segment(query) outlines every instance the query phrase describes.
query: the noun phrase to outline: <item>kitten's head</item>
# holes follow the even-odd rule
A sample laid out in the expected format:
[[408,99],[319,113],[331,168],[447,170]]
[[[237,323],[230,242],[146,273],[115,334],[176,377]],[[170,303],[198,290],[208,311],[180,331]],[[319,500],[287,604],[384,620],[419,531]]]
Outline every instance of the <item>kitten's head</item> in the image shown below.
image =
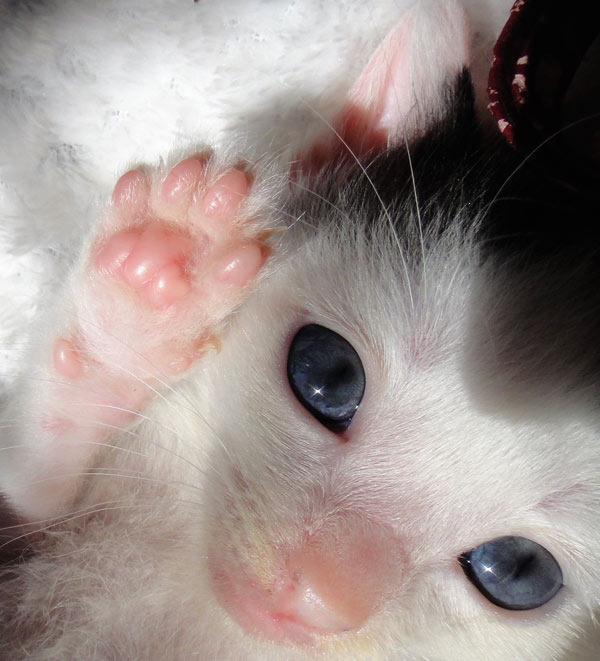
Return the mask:
[[[297,195],[288,210],[299,221],[281,237],[281,258],[230,327],[221,352],[210,359],[211,424],[221,443],[213,449],[207,551],[213,587],[220,603],[241,628],[229,631],[247,649],[246,633],[266,656],[272,641],[301,655],[404,659],[557,658],[592,620],[600,589],[596,569],[600,563],[598,416],[594,356],[583,347],[593,347],[598,305],[585,264],[575,275],[566,256],[551,261],[532,250],[527,264],[486,242],[495,178],[487,170],[505,158],[478,139],[464,64],[466,36],[461,12],[449,2],[443,28],[454,49],[424,47],[428,27],[442,19],[426,7],[409,14],[378,50],[350,97],[340,132],[368,166],[349,175],[309,159],[311,192]],[[416,87],[435,70],[436,88]],[[369,161],[374,149],[383,153]]]
[[[291,179],[290,228],[272,236],[276,244],[266,275],[226,328],[219,352],[206,354],[190,379],[149,407],[147,424],[126,432],[124,445],[107,446],[64,526],[50,529],[38,555],[5,576],[3,601],[23,613],[5,639],[41,645],[46,657],[277,659],[544,659],[573,658],[572,643],[589,630],[600,605],[600,466],[596,344],[599,308],[592,260],[566,251],[547,256],[557,246],[521,236],[497,238],[507,226],[526,236],[548,220],[551,205],[545,205],[541,223],[529,222],[542,206],[521,197],[531,181],[493,137],[480,135],[474,115],[467,66],[467,30],[457,2],[423,2],[407,13],[382,44],[351,91],[331,135],[303,154]],[[570,224],[573,210],[563,204],[558,210]]]

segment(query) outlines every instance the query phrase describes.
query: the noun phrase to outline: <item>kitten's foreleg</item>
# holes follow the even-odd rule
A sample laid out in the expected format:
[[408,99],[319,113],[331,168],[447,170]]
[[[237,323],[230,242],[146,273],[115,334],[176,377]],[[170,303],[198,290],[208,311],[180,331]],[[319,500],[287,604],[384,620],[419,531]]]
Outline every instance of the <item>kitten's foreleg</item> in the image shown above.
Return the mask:
[[14,408],[16,418],[25,411],[28,417],[3,438],[0,468],[0,487],[16,510],[28,518],[41,518],[58,514],[72,496],[81,473],[88,466],[95,450],[116,429],[132,424],[149,398],[181,376],[203,352],[219,343],[214,336],[225,317],[238,304],[265,261],[266,249],[256,223],[250,222],[246,206],[251,182],[245,172],[235,167],[219,171],[210,161],[191,157],[179,163],[163,178],[159,173],[132,169],[120,178],[87,251],[66,287],[67,318],[42,341],[43,349],[34,374],[24,379],[21,395]]

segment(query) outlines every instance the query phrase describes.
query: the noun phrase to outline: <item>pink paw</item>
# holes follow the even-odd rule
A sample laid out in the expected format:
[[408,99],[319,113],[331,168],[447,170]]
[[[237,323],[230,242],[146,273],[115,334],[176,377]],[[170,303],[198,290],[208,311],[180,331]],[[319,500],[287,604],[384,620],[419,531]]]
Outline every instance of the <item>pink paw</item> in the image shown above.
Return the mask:
[[187,294],[190,289],[190,283],[186,271],[186,264],[193,244],[190,238],[176,233],[153,221],[137,230],[124,230],[113,235],[102,248],[96,259],[96,267],[104,275],[118,276],[141,295],[147,302],[157,308],[167,307]]
[[154,308],[166,308],[183,298],[191,291],[193,282],[200,277],[203,287],[229,284],[241,287],[256,275],[264,260],[264,250],[258,240],[246,238],[238,221],[239,211],[248,193],[249,182],[244,172],[237,169],[227,171],[206,187],[204,164],[196,159],[187,159],[175,166],[163,181],[148,181],[141,171],[129,171],[117,182],[113,195],[114,224],[126,227],[115,233],[104,242],[96,256],[95,265],[101,274],[119,278]]
[[168,374],[178,374],[184,370],[205,350],[219,343],[214,336],[216,327],[242,299],[247,286],[255,277],[266,259],[265,232],[244,215],[251,182],[241,169],[233,168],[215,174],[208,162],[190,157],[174,166],[165,177],[135,169],[123,175],[115,185],[112,200],[103,217],[98,237],[94,243],[84,279],[88,293],[85,300],[90,302],[79,322],[68,335],[57,340],[54,351],[54,368],[65,377],[76,380],[85,373],[89,364],[112,364],[139,373],[138,367]]

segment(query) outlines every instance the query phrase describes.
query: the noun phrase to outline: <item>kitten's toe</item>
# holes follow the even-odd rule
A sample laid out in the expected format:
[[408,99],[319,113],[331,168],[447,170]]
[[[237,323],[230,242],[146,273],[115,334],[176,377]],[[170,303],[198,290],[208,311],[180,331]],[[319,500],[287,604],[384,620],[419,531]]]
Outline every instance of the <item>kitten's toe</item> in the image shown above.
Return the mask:
[[233,292],[226,289],[227,285],[242,287],[258,273],[267,252],[243,215],[243,204],[250,191],[250,183],[246,173],[234,167],[207,181],[206,163],[191,157],[175,165],[163,180],[157,176],[151,177],[136,169],[123,175],[116,184],[112,199],[113,203],[107,213],[110,226],[123,228],[99,241],[93,264],[100,275],[119,281],[136,294],[141,302],[158,309],[167,308],[189,295],[204,297],[203,308],[228,304]]

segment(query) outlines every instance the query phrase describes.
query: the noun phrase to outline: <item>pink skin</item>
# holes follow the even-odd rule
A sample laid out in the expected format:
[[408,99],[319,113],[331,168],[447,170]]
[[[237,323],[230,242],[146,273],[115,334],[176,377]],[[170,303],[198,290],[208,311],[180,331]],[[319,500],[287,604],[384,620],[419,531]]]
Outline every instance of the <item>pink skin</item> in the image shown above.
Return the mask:
[[329,635],[359,630],[376,611],[385,598],[390,585],[400,581],[406,563],[401,546],[389,529],[372,525],[367,528],[342,522],[326,532],[304,542],[301,547],[282,554],[279,559],[271,561],[270,580],[258,579],[243,565],[223,559],[221,554],[212,561],[212,573],[215,589],[223,606],[247,632],[278,642],[290,641],[297,644],[311,645],[315,635]]
[[220,177],[216,182],[206,193],[203,198],[202,209],[207,216],[221,216],[225,214],[234,213],[241,202],[247,194],[249,185],[246,174],[238,170],[231,170]]
[[[206,163],[195,158],[188,158],[175,165],[163,180],[151,180],[141,171],[129,171],[115,185],[112,214],[120,228],[100,244],[95,252],[93,267],[110,288],[114,285],[133,293],[141,306],[181,318],[182,326],[186,324],[186,308],[191,307],[205,311],[205,317],[221,315],[220,309],[230,310],[239,298],[242,288],[254,278],[264,263],[266,251],[258,239],[246,237],[239,217],[250,186],[248,178],[241,170],[233,169],[221,174],[211,185],[205,186]],[[203,348],[198,338],[211,338],[210,327],[200,318],[193,323],[198,327],[187,347],[166,337],[159,346],[152,347],[152,363],[170,374],[182,373],[201,354]],[[178,339],[177,331],[172,331],[174,339]]]
[[[230,169],[207,181],[207,163],[192,157],[174,166],[165,178],[135,169],[124,174],[115,185],[110,205],[106,208],[88,262],[75,281],[83,291],[74,297],[75,312],[71,325],[53,342],[47,366],[49,386],[40,401],[38,424],[39,447],[29,467],[32,485],[23,484],[19,495],[22,514],[31,519],[59,512],[73,491],[75,478],[89,462],[98,443],[116,426],[128,425],[156,390],[184,373],[205,351],[219,346],[212,330],[237,306],[268,255],[257,230],[244,216],[244,202],[251,188],[247,175],[239,169]],[[80,314],[77,306],[80,301],[86,302]],[[77,337],[77,345],[69,338]]]
[[[151,222],[141,228],[125,229],[113,235],[101,249],[95,260],[95,266],[104,275],[119,276],[149,304],[158,309],[167,308],[187,295],[191,287],[189,276],[188,257],[194,248],[193,239],[174,228]],[[235,169],[222,174],[204,193],[199,204],[200,214],[212,221],[205,223],[205,230],[215,243],[223,242],[223,219],[236,216],[242,202],[248,193],[249,183],[245,173]],[[246,241],[238,244],[225,245],[225,251],[213,246],[215,257],[212,273],[215,279],[223,283],[242,287],[255,276],[264,261],[264,251],[257,241]],[[189,205],[205,170],[204,165],[195,159],[186,159],[173,168],[162,183],[160,193],[162,200],[179,206],[183,202]],[[123,176],[117,184],[113,200],[133,202],[133,191],[143,185],[141,174],[133,171]],[[219,220],[219,227],[213,227],[212,219]]]
[[176,301],[182,299],[190,290],[189,280],[185,273],[187,254],[192,250],[192,242],[189,237],[181,236],[157,223],[151,223],[138,231],[126,230],[113,235],[97,256],[95,262],[97,270],[104,275],[119,276],[133,289],[138,291],[149,304],[158,309],[167,307]]
[[167,202],[172,202],[176,200],[183,199],[189,203],[197,182],[200,180],[204,173],[204,164],[196,159],[191,158],[183,161],[176,165],[169,173],[165,179],[161,187],[161,194]]
[[79,378],[83,373],[83,366],[77,351],[72,342],[61,338],[55,342],[53,353],[54,366],[57,372],[64,377],[73,380]]
[[[112,208],[117,209],[131,217],[135,217],[144,213],[146,209],[148,196],[150,189],[150,182],[144,172],[137,170],[131,170],[122,175],[115,185],[111,199]],[[118,229],[120,226],[120,215],[107,213],[105,217],[105,222],[108,229]]]
[[131,170],[122,175],[115,185],[111,200],[115,206],[122,206],[127,203],[140,198],[140,188],[147,189],[147,183],[143,173],[137,170]]
[[230,250],[222,257],[216,260],[213,272],[216,279],[224,283],[241,286],[255,275],[264,261],[264,252],[260,245],[255,243],[250,243],[242,244],[237,248]]
[[[143,301],[157,309],[165,308],[182,299],[190,292],[192,274],[199,266],[193,262],[200,247],[204,263],[214,261],[211,271],[217,281],[242,287],[255,276],[264,261],[264,252],[258,241],[239,240],[232,242],[228,234],[236,228],[231,225],[248,193],[249,183],[244,172],[234,169],[226,172],[204,191],[199,200],[195,199],[205,173],[205,165],[198,160],[190,158],[179,163],[170,171],[160,186],[158,207],[187,205],[194,226],[189,234],[187,228],[150,220],[144,224],[126,228],[112,235],[100,249],[95,259],[95,267],[103,275],[119,278],[138,294]],[[144,194],[142,173],[132,171],[125,174],[116,185],[112,201],[135,203],[135,196]]]

